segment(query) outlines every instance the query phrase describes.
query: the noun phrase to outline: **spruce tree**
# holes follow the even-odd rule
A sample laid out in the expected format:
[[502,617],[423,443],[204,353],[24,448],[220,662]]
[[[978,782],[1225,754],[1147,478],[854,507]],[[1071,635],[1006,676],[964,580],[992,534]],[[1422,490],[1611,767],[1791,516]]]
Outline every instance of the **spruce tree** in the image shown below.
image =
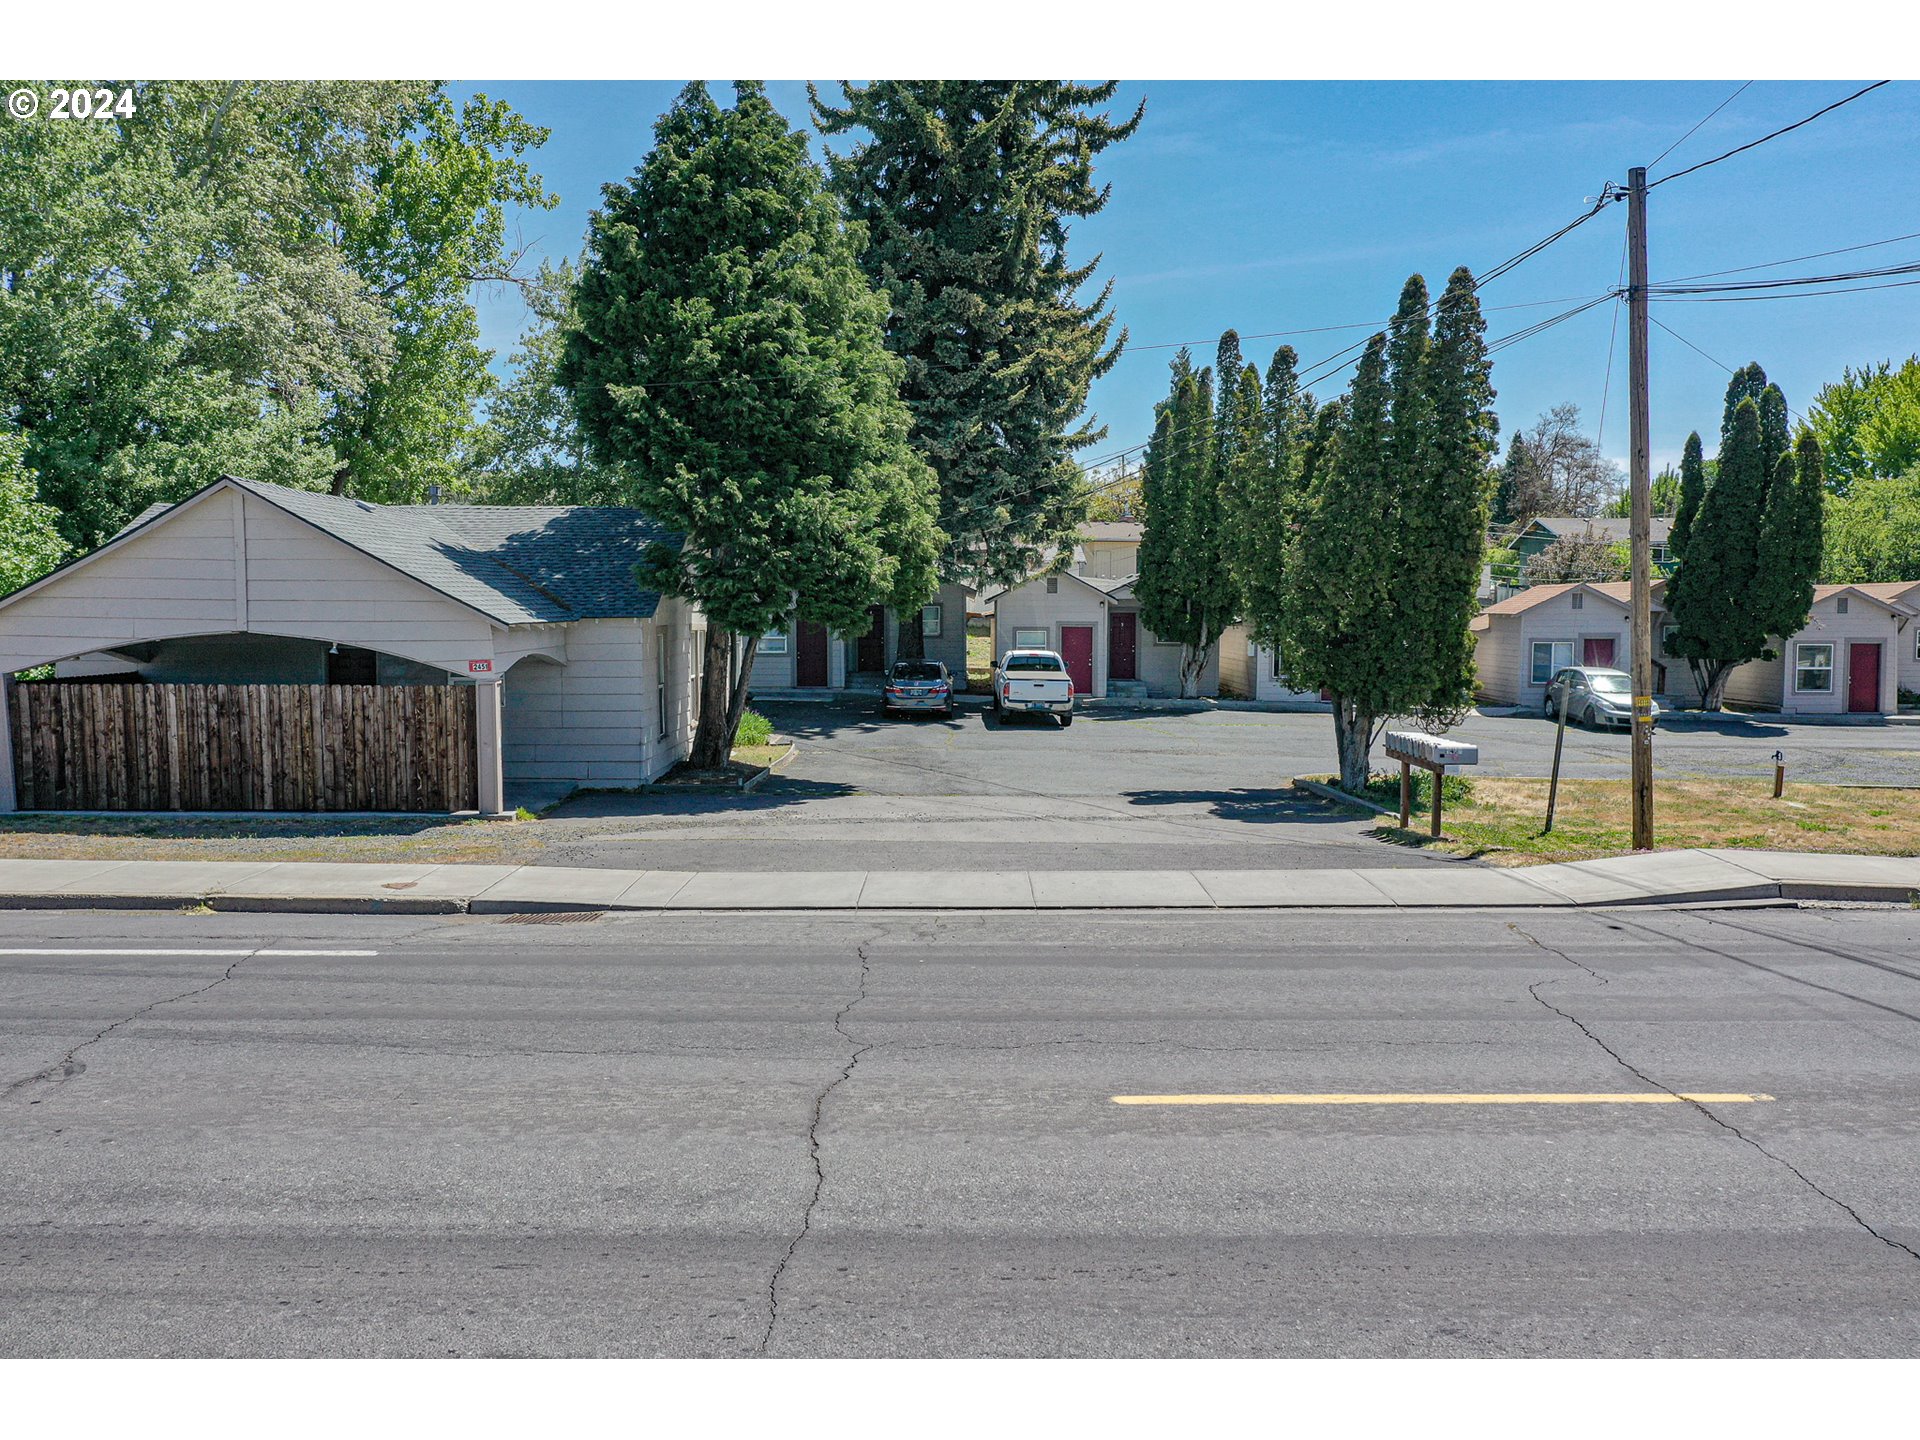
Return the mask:
[[1509,526],[1529,518],[1518,513],[1519,501],[1530,460],[1523,436],[1517,430],[1511,437],[1506,457],[1498,473],[1492,504],[1491,522],[1499,526]]
[[1698,431],[1690,433],[1684,447],[1680,471],[1679,500],[1669,532],[1668,554],[1677,561],[1683,556],[1707,486],[1701,438]]
[[1765,504],[1753,602],[1759,623],[1770,636],[1789,636],[1804,628],[1809,618],[1822,555],[1822,525],[1825,479],[1820,446],[1804,426],[1793,450],[1777,457]]
[[[839,106],[811,91],[814,121],[825,136],[865,132],[846,154],[827,158],[834,187],[871,239],[861,263],[890,300],[886,343],[906,362],[902,395],[913,417],[913,441],[938,475],[941,525],[947,537],[940,561],[941,578],[979,585],[1017,583],[1052,555],[1071,548],[1087,512],[1087,495],[1073,456],[1107,432],[1083,411],[1091,383],[1114,365],[1125,339],[1108,307],[1109,286],[1083,304],[1079,298],[1098,261],[1076,266],[1068,260],[1069,222],[1101,210],[1108,193],[1092,179],[1095,157],[1137,130],[1142,111],[1117,124],[1098,109],[1115,94],[1116,82],[1088,85],[1057,81],[878,81],[863,85],[842,82]],[[920,654],[920,626],[902,614],[901,654]]]
[[872,603],[930,594],[939,542],[933,475],[908,443],[909,415],[898,398],[901,364],[884,346],[885,303],[860,270],[856,245],[798,133],[790,130],[756,83],[738,82],[734,107],[723,110],[696,81],[656,125],[654,147],[629,181],[605,186],[603,208],[595,213],[558,377],[572,397],[595,458],[626,476],[628,499],[682,537],[680,546],[654,545],[640,568],[643,582],[698,603],[708,620],[706,682],[692,761],[706,767],[724,765],[740,720],[757,639],[795,613],[844,632],[858,629]]

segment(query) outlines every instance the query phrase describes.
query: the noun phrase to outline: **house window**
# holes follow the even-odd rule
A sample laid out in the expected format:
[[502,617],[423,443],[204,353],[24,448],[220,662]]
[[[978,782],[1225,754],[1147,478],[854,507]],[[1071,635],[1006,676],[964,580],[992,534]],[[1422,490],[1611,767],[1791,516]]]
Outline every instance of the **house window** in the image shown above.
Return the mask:
[[378,683],[378,659],[375,652],[363,648],[335,645],[326,656],[326,683],[330,685],[374,685]]
[[1583,609],[1584,601],[1584,592],[1575,591],[1571,597],[1570,608],[1577,611]]
[[665,740],[671,733],[669,706],[669,656],[668,631],[664,628],[658,628],[655,633],[656,667],[656,695],[659,718],[659,737]]
[[1271,651],[1271,678],[1277,681],[1283,680],[1281,652],[1276,648]]
[[784,628],[770,631],[762,637],[758,648],[760,654],[783,655],[788,652],[789,640],[787,631]]
[[1048,578],[1046,582],[1046,591],[1049,595],[1058,593],[1059,583],[1057,578]]
[[690,637],[692,674],[691,679],[690,726],[697,726],[703,709],[704,674],[705,670],[705,632],[694,630]]
[[1014,633],[1013,648],[1049,648],[1051,637],[1050,631],[1042,626],[1034,628],[1015,628]]
[[932,603],[922,607],[922,634],[926,637],[937,637],[942,634],[943,618],[943,606],[938,603]]
[[1849,598],[1842,596],[1836,602],[1836,614],[1847,614],[1849,609]]
[[1679,627],[1672,625],[1665,625],[1660,632],[1660,648],[1663,653],[1671,656],[1675,654],[1674,648],[1679,634]]
[[1573,664],[1573,645],[1571,641],[1540,640],[1532,642],[1530,680],[1532,684],[1545,685],[1557,671]]
[[1826,643],[1803,643],[1796,646],[1794,687],[1796,691],[1808,693],[1831,693],[1833,686],[1833,645]]

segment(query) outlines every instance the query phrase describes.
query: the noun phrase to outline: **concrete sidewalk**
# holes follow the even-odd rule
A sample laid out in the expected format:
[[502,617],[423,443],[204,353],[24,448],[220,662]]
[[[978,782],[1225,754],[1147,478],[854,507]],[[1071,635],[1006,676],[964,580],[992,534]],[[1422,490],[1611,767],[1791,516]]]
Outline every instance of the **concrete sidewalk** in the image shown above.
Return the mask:
[[217,910],[311,913],[533,913],[571,911],[1132,910],[1158,909],[1567,907],[1752,900],[1845,900],[1920,903],[1920,859],[1756,851],[1683,850],[1499,871],[1461,864],[1413,869],[1236,870],[692,872],[531,866],[0,860],[0,908],[180,908],[205,905]]

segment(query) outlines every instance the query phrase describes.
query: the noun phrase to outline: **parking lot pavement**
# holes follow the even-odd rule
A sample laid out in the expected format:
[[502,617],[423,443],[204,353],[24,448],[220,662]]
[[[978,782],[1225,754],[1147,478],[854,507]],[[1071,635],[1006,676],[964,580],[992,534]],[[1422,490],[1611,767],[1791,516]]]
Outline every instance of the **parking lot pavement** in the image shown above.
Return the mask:
[[[1458,865],[1367,838],[1372,823],[1289,790],[1293,775],[1327,773],[1334,765],[1332,726],[1326,714],[1088,707],[1064,730],[1048,718],[999,723],[976,698],[954,719],[881,720],[871,701],[763,704],[777,731],[798,740],[798,754],[755,794],[737,797],[590,796],[558,808],[542,863],[682,870],[1231,870]],[[1661,731],[1655,753],[1660,773],[1771,776],[1773,751],[1785,748],[1794,780],[1920,785],[1920,730],[1730,723]],[[1543,775],[1550,767],[1555,727],[1540,716],[1473,717],[1455,733],[1481,746],[1481,774]],[[1573,778],[1622,777],[1629,764],[1627,736],[1568,729],[1562,773]]]

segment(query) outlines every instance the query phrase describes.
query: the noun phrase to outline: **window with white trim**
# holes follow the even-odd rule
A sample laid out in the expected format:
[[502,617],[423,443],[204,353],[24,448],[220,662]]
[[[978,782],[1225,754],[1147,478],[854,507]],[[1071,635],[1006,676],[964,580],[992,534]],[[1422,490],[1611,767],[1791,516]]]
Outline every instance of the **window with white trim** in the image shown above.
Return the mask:
[[1570,602],[1570,608],[1577,611],[1584,609],[1584,592],[1576,591],[1571,595]]
[[761,639],[758,648],[759,654],[782,655],[788,653],[789,643],[788,631],[783,628],[767,632]]
[[1802,693],[1831,693],[1833,689],[1833,645],[1829,643],[1809,643],[1796,644],[1795,652],[1794,689]]
[[665,627],[656,628],[656,693],[659,718],[659,735],[662,740],[668,738],[672,731],[669,703],[669,675],[670,659],[669,632]]
[[1051,640],[1051,631],[1044,627],[1014,629],[1013,648],[1050,648]]
[[1271,651],[1271,678],[1277,681],[1284,680],[1281,653],[1277,647]]
[[1573,642],[1569,640],[1536,640],[1531,643],[1530,684],[1545,685],[1558,670],[1573,664]]
[[924,637],[938,637],[942,634],[944,610],[940,603],[936,602],[922,606],[922,633]]

